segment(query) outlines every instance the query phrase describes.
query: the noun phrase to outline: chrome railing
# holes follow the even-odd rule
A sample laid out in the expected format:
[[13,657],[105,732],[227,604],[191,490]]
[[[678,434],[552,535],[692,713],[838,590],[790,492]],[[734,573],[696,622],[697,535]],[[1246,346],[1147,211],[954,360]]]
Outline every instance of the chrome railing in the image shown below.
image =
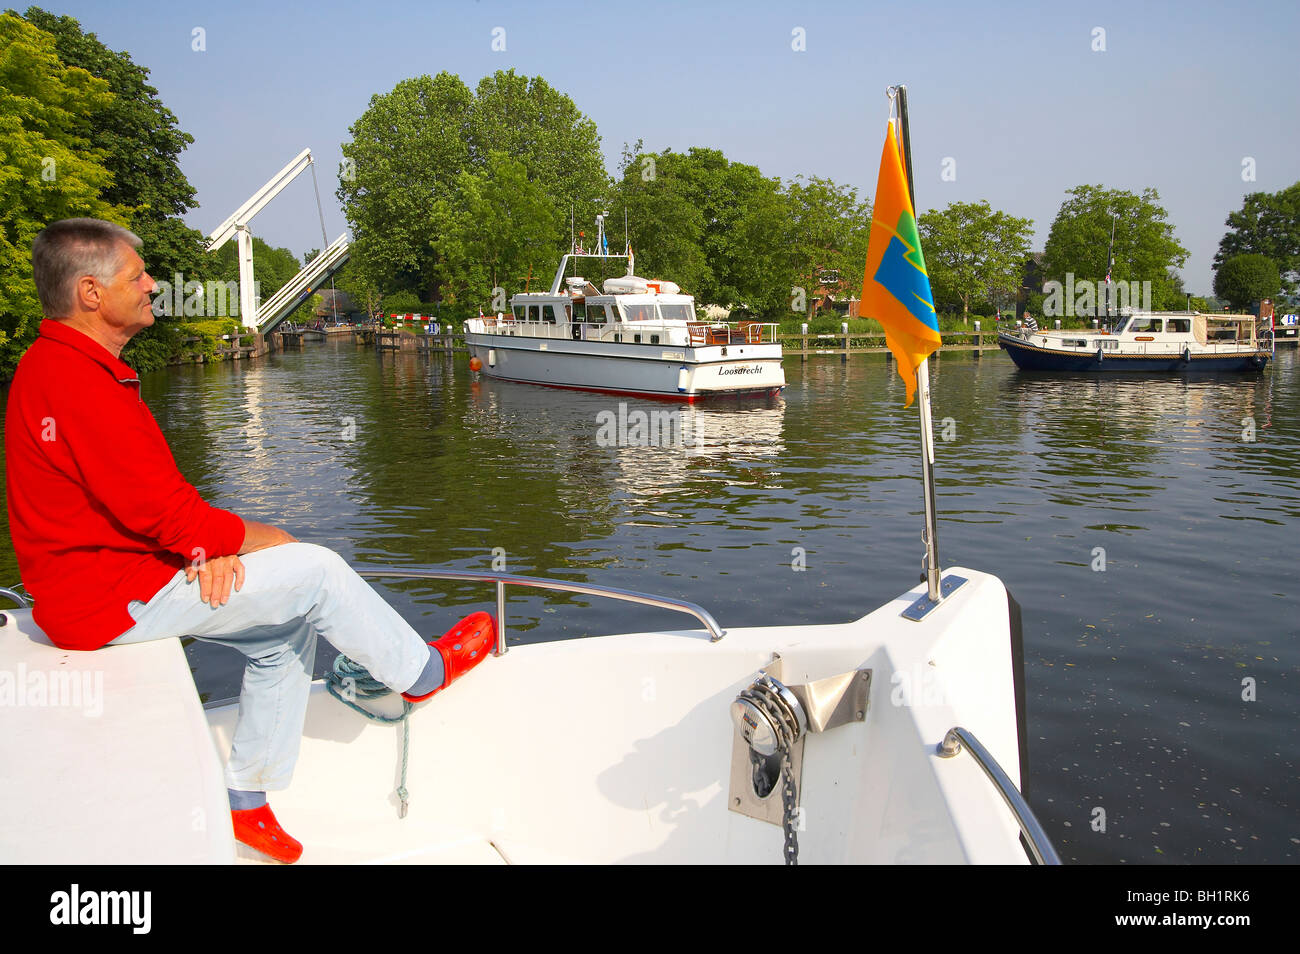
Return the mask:
[[0,587],[0,597],[8,598],[22,608],[26,608],[30,607],[30,599],[23,593],[17,591],[23,586],[20,582],[16,588]]
[[702,623],[711,641],[716,642],[722,639],[725,633],[710,613],[694,603],[633,591],[566,581],[561,581],[504,574],[457,571],[434,571],[395,567],[391,568],[355,568],[359,576],[370,579],[420,579],[491,583],[495,585],[496,595],[498,637],[495,655],[504,655],[506,648],[505,586],[528,587],[610,598],[685,613],[694,617]]
[[978,765],[998,790],[1005,803],[1015,817],[1036,863],[1042,865],[1060,865],[1061,863],[1044,830],[1021,793],[1011,781],[993,756],[970,731],[958,726],[950,729],[943,740],[937,747],[937,752],[941,757],[950,758],[959,754],[963,746],[968,749]]

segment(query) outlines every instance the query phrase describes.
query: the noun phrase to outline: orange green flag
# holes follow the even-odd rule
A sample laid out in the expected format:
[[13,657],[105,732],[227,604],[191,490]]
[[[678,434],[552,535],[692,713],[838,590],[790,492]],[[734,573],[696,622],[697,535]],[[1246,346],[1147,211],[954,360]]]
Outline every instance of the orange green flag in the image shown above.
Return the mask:
[[864,278],[860,314],[878,320],[884,326],[887,346],[897,359],[899,375],[904,379],[908,407],[914,399],[917,369],[941,343],[930,285],[920,245],[914,210],[899,152],[894,126],[890,122],[882,154]]

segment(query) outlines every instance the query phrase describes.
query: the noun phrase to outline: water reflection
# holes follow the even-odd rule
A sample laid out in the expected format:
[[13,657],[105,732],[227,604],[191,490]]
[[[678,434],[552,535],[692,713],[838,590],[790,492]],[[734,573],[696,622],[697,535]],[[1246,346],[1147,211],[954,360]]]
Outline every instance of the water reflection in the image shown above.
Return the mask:
[[[1300,516],[1300,389],[1294,352],[1286,352],[1260,377],[1054,376],[1020,374],[1003,355],[944,356],[933,364],[940,560],[998,573],[1025,609],[1032,803],[1066,861],[1294,861],[1295,781],[1300,744],[1300,610],[1293,581],[1300,554],[1294,521]],[[726,627],[837,622],[860,616],[916,583],[922,555],[917,420],[893,366],[876,357],[789,359],[786,391],[776,401],[692,407],[485,380],[474,382],[463,360],[375,353],[332,342],[245,365],[184,368],[146,377],[143,389],[185,475],[213,502],[277,524],[359,562],[505,570],[663,593],[701,603]],[[626,631],[632,621],[619,603],[521,594],[510,602],[511,632],[524,641]],[[391,586],[385,592],[422,630],[441,632],[457,605],[489,606],[480,588]],[[617,416],[623,413],[680,410],[682,445],[600,441],[601,414]],[[238,663],[198,651],[192,654],[201,690],[221,698],[238,688]],[[1103,836],[1087,826],[1094,806],[1105,805],[1112,829]],[[634,618],[636,628],[680,627],[676,616]],[[1246,677],[1258,683],[1258,702],[1241,699]],[[2,583],[18,577],[9,550]]]

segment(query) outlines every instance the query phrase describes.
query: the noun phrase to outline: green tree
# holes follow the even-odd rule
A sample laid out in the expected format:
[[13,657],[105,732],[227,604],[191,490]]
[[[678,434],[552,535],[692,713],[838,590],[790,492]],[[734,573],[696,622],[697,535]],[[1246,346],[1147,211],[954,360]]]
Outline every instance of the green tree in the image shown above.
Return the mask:
[[1153,308],[1160,309],[1182,307],[1184,302],[1171,275],[1171,269],[1181,267],[1189,253],[1177,240],[1155,189],[1147,188],[1139,196],[1123,190],[1105,190],[1101,186],[1081,185],[1071,190],[1053,222],[1045,248],[1044,278],[1064,283],[1069,273],[1077,280],[1103,281],[1106,275],[1108,246],[1114,221],[1114,262],[1112,277],[1114,281],[1151,282]]
[[33,6],[24,13],[25,20],[54,37],[56,53],[65,65],[80,68],[105,81],[113,95],[102,108],[82,117],[81,133],[105,153],[103,163],[113,177],[101,196],[107,203],[133,207],[129,227],[144,241],[143,253],[148,269],[164,276],[180,270],[189,278],[202,276],[203,235],[186,227],[178,218],[197,205],[195,191],[179,168],[179,156],[194,139],[179,129],[177,117],[163,105],[155,88],[148,84],[149,70],[134,63],[126,53],[109,50],[94,34],[84,33],[78,21],[70,16],[60,17]]
[[553,252],[566,250],[568,214],[594,216],[595,206],[603,200],[608,185],[596,124],[579,110],[570,98],[554,89],[542,78],[521,76],[512,71],[499,71],[479,81],[469,111],[467,128],[471,170],[486,175],[494,152],[504,153],[523,164],[529,179],[553,205],[555,233]]
[[57,55],[53,38],[15,15],[0,15],[0,146],[0,374],[10,376],[20,356],[34,338],[42,315],[32,279],[30,248],[35,235],[49,223],[63,218],[89,216],[128,225],[132,209],[105,201],[101,196],[113,181],[103,162],[106,153],[85,136],[87,117],[100,114],[113,99],[107,84],[81,69],[65,66]]
[[860,295],[870,229],[870,202],[858,202],[856,190],[838,185],[828,179],[814,177],[805,182],[799,177],[785,186],[784,195],[787,212],[786,242],[795,284],[811,289],[820,272],[838,273],[843,294],[852,298]]
[[[510,278],[520,252],[497,227],[493,239],[485,240],[468,206],[484,213],[486,201],[520,201],[526,208],[493,214],[495,224],[527,222],[525,240],[544,244],[530,250],[529,259],[542,258],[548,271],[561,253],[570,209],[580,216],[592,211],[607,185],[594,124],[570,100],[541,80],[500,71],[482,81],[473,95],[459,78],[446,72],[402,81],[388,94],[373,97],[366,112],[351,126],[352,141],[342,146],[346,162],[338,193],[353,231],[352,262],[359,280],[384,293],[408,288],[427,301],[478,296],[491,285],[494,265],[499,278]],[[494,154],[505,154],[517,167],[493,161]],[[549,205],[550,224],[545,228],[537,220]]]
[[[159,99],[156,88],[148,84],[149,70],[134,63],[127,53],[111,51],[92,33],[85,33],[75,17],[54,15],[33,5],[24,13],[25,20],[53,37],[56,51],[64,65],[80,68],[105,81],[113,96],[98,109],[81,116],[80,135],[104,151],[103,163],[113,178],[100,195],[104,201],[132,209],[126,225],[142,239],[141,254],[151,275],[169,281],[179,272],[188,280],[204,280],[208,270],[202,234],[186,226],[180,217],[196,205],[195,191],[179,168],[179,156],[194,139],[179,129],[177,118]],[[136,335],[123,351],[123,358],[142,371],[161,366],[179,343],[170,321],[164,320]]]
[[[668,150],[658,154],[643,153],[639,140],[633,147],[624,147],[620,178],[610,195],[608,233],[612,250],[622,250],[626,242],[635,251],[637,271],[644,275],[662,277],[675,282],[703,303],[711,300],[701,296],[701,289],[712,285],[713,275],[703,249],[705,215],[694,194],[692,181],[685,171],[688,157]],[[578,227],[590,229],[590,223],[583,222]],[[627,225],[627,235],[623,235],[624,221]]]
[[967,321],[971,305],[1014,292],[1020,281],[1033,230],[1033,221],[994,210],[985,199],[977,203],[953,202],[945,210],[926,213],[917,222],[925,260],[935,300],[960,301],[963,322]]
[[426,75],[401,81],[388,94],[373,96],[366,111],[350,128],[352,140],[342,145],[345,164],[337,193],[351,228],[350,264],[360,278],[383,290],[410,289],[432,301],[440,284],[439,256],[434,243],[452,227],[456,177],[469,165],[468,117],[473,95],[457,76],[444,72],[433,78]]
[[1241,210],[1229,214],[1225,223],[1231,229],[1224,235],[1214,261],[1216,269],[1238,254],[1262,254],[1273,261],[1280,274],[1283,289],[1293,296],[1300,288],[1300,181],[1276,193],[1251,193],[1246,196]]
[[557,256],[561,241],[556,210],[541,184],[530,180],[524,163],[501,151],[491,151],[484,173],[462,172],[457,180],[457,205],[447,213],[457,226],[434,241],[446,264],[446,276],[440,289],[443,298],[449,302],[487,306],[495,288],[513,287],[518,277],[535,267],[545,271]]
[[756,167],[731,162],[718,150],[693,147],[685,155],[668,151],[624,157],[623,178],[611,196],[611,222],[617,224],[627,209],[629,240],[637,255],[637,272],[671,279],[696,296],[698,302],[734,306],[757,314],[778,315],[789,306],[789,295],[794,272],[785,239],[789,212],[777,179],[765,178]]
[[1282,286],[1278,266],[1270,257],[1262,254],[1239,254],[1226,259],[1216,270],[1213,289],[1216,296],[1227,301],[1232,308],[1240,310],[1248,309],[1261,299],[1275,297]]

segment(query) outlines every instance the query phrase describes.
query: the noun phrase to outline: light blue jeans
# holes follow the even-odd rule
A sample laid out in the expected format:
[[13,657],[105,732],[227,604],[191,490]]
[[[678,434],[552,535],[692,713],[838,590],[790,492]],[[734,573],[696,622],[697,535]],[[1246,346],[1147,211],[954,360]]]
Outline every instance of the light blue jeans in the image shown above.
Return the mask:
[[414,684],[430,659],[426,641],[332,550],[312,544],[291,543],[256,551],[240,557],[245,567],[244,586],[219,608],[200,602],[199,580],[188,581],[183,569],[146,603],[134,601],[127,607],[136,625],[108,644],[112,646],[186,635],[235,648],[247,657],[231,753],[226,768],[227,787],[247,792],[287,789],[299,753],[318,634],[395,691],[404,691]]

